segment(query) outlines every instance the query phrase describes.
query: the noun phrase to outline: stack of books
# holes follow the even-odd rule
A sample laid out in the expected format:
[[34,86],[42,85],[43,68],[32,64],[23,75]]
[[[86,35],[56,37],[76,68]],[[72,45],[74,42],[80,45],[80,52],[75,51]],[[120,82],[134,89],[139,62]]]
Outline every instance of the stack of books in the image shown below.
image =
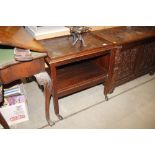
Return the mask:
[[31,61],[32,59],[32,55],[30,50],[18,48],[14,48],[14,57],[16,61]]
[[12,87],[7,89],[4,89],[4,97],[9,97],[10,96],[23,94],[22,89],[21,91],[20,85],[16,85]]

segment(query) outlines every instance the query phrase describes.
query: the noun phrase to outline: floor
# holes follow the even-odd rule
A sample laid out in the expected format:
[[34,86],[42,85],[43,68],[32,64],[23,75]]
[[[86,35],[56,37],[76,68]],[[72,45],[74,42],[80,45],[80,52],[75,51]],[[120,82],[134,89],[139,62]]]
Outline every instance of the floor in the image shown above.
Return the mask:
[[34,82],[24,84],[28,101],[29,121],[18,124],[11,126],[11,128],[16,129],[70,129],[130,129],[128,128],[137,129],[141,129],[145,128],[150,129],[155,128],[155,76],[146,75],[116,88],[113,94],[109,94],[109,101],[105,101],[103,93],[103,85],[99,85],[72,95],[70,95],[59,100],[60,112],[64,118],[62,121],[58,120],[54,113],[53,109],[52,100],[51,101],[51,119],[56,123],[52,127],[48,125],[45,119],[44,108],[44,97],[42,91],[38,89],[38,85]]

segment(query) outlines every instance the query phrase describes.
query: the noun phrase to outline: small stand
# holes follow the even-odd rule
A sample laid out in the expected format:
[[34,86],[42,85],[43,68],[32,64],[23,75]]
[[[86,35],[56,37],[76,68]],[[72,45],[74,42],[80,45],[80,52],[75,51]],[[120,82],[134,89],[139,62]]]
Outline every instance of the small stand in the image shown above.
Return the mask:
[[72,33],[73,39],[73,45],[72,43],[73,47],[78,41],[80,41],[82,46],[86,47],[86,45],[81,33],[77,34],[79,33]]
[[81,46],[86,47],[86,44],[82,36],[83,33],[88,32],[90,28],[85,26],[70,26],[72,27],[68,27],[70,28],[70,32],[73,37],[73,41],[72,45],[74,46],[79,40],[81,44]]

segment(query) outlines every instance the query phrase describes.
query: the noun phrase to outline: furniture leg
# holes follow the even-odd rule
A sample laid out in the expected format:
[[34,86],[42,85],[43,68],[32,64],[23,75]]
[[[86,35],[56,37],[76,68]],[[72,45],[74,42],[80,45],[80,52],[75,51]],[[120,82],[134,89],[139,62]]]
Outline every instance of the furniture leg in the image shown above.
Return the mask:
[[150,76],[154,75],[155,71],[150,71],[149,74]]
[[[0,123],[5,129],[9,129],[9,126],[4,118],[1,113],[0,111]],[[1,82],[0,84],[0,103],[4,102],[3,101],[3,86]]]
[[49,113],[50,105],[50,100],[51,94],[51,90],[49,90],[49,88],[47,84],[44,86],[45,102],[45,109],[46,119],[49,125],[51,126],[55,124],[55,123],[51,121],[50,116],[50,111]]
[[51,69],[52,84],[52,91],[53,101],[55,113],[59,120],[62,120],[63,118],[59,113],[59,105],[58,100],[57,85],[57,80],[56,75],[57,77],[56,70],[56,66],[53,64],[52,63],[50,67]]
[[46,119],[48,123],[50,126],[54,125],[54,122],[51,121],[50,116],[49,110],[50,108],[50,100],[52,87],[51,82],[51,80],[47,72],[42,72],[40,73],[33,76],[35,76],[37,81],[39,85],[43,85],[44,87],[45,103],[45,111]]
[[0,111],[0,124],[6,129],[10,129],[10,128],[6,121],[2,115]]
[[112,93],[114,89],[113,85],[114,81],[115,76],[114,78],[114,72],[113,68],[115,61],[115,53],[117,49],[117,48],[113,49],[112,48],[110,55],[109,65],[107,78],[105,82],[104,90],[105,100],[108,101],[108,97],[107,94]]

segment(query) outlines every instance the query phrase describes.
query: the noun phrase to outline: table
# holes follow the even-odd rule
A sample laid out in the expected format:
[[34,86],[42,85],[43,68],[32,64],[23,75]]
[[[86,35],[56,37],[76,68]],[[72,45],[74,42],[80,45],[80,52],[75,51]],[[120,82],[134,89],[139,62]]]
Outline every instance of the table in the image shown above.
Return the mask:
[[[39,84],[44,86],[45,100],[45,111],[46,119],[49,125],[53,125],[53,123],[50,119],[49,110],[50,103],[51,89],[51,80],[47,73],[45,71],[45,60],[44,60],[47,56],[47,54],[45,53],[40,53],[32,51],[32,55],[33,59],[32,61],[23,62],[19,62],[14,60],[13,50],[12,48],[8,49],[8,47],[6,48],[0,48],[0,83],[2,83],[4,85],[12,82],[16,80],[22,79],[26,77],[32,77],[34,74]],[[5,129],[6,128],[7,128],[6,124],[3,118],[1,116],[0,118],[1,122]]]
[[71,36],[67,36],[39,41],[40,44],[47,50],[48,56],[47,62],[49,67],[49,72],[51,76],[52,82],[52,94],[54,106],[55,113],[59,119],[63,119],[59,111],[59,106],[58,99],[67,95],[80,91],[99,84],[104,84],[104,91],[105,99],[108,100],[108,95],[110,86],[112,82],[113,74],[111,70],[114,63],[115,54],[117,47],[114,47],[112,43],[103,39],[98,38],[91,33],[86,33],[83,37],[86,43],[86,47],[82,47],[78,42],[74,47],[72,44],[73,39]]

